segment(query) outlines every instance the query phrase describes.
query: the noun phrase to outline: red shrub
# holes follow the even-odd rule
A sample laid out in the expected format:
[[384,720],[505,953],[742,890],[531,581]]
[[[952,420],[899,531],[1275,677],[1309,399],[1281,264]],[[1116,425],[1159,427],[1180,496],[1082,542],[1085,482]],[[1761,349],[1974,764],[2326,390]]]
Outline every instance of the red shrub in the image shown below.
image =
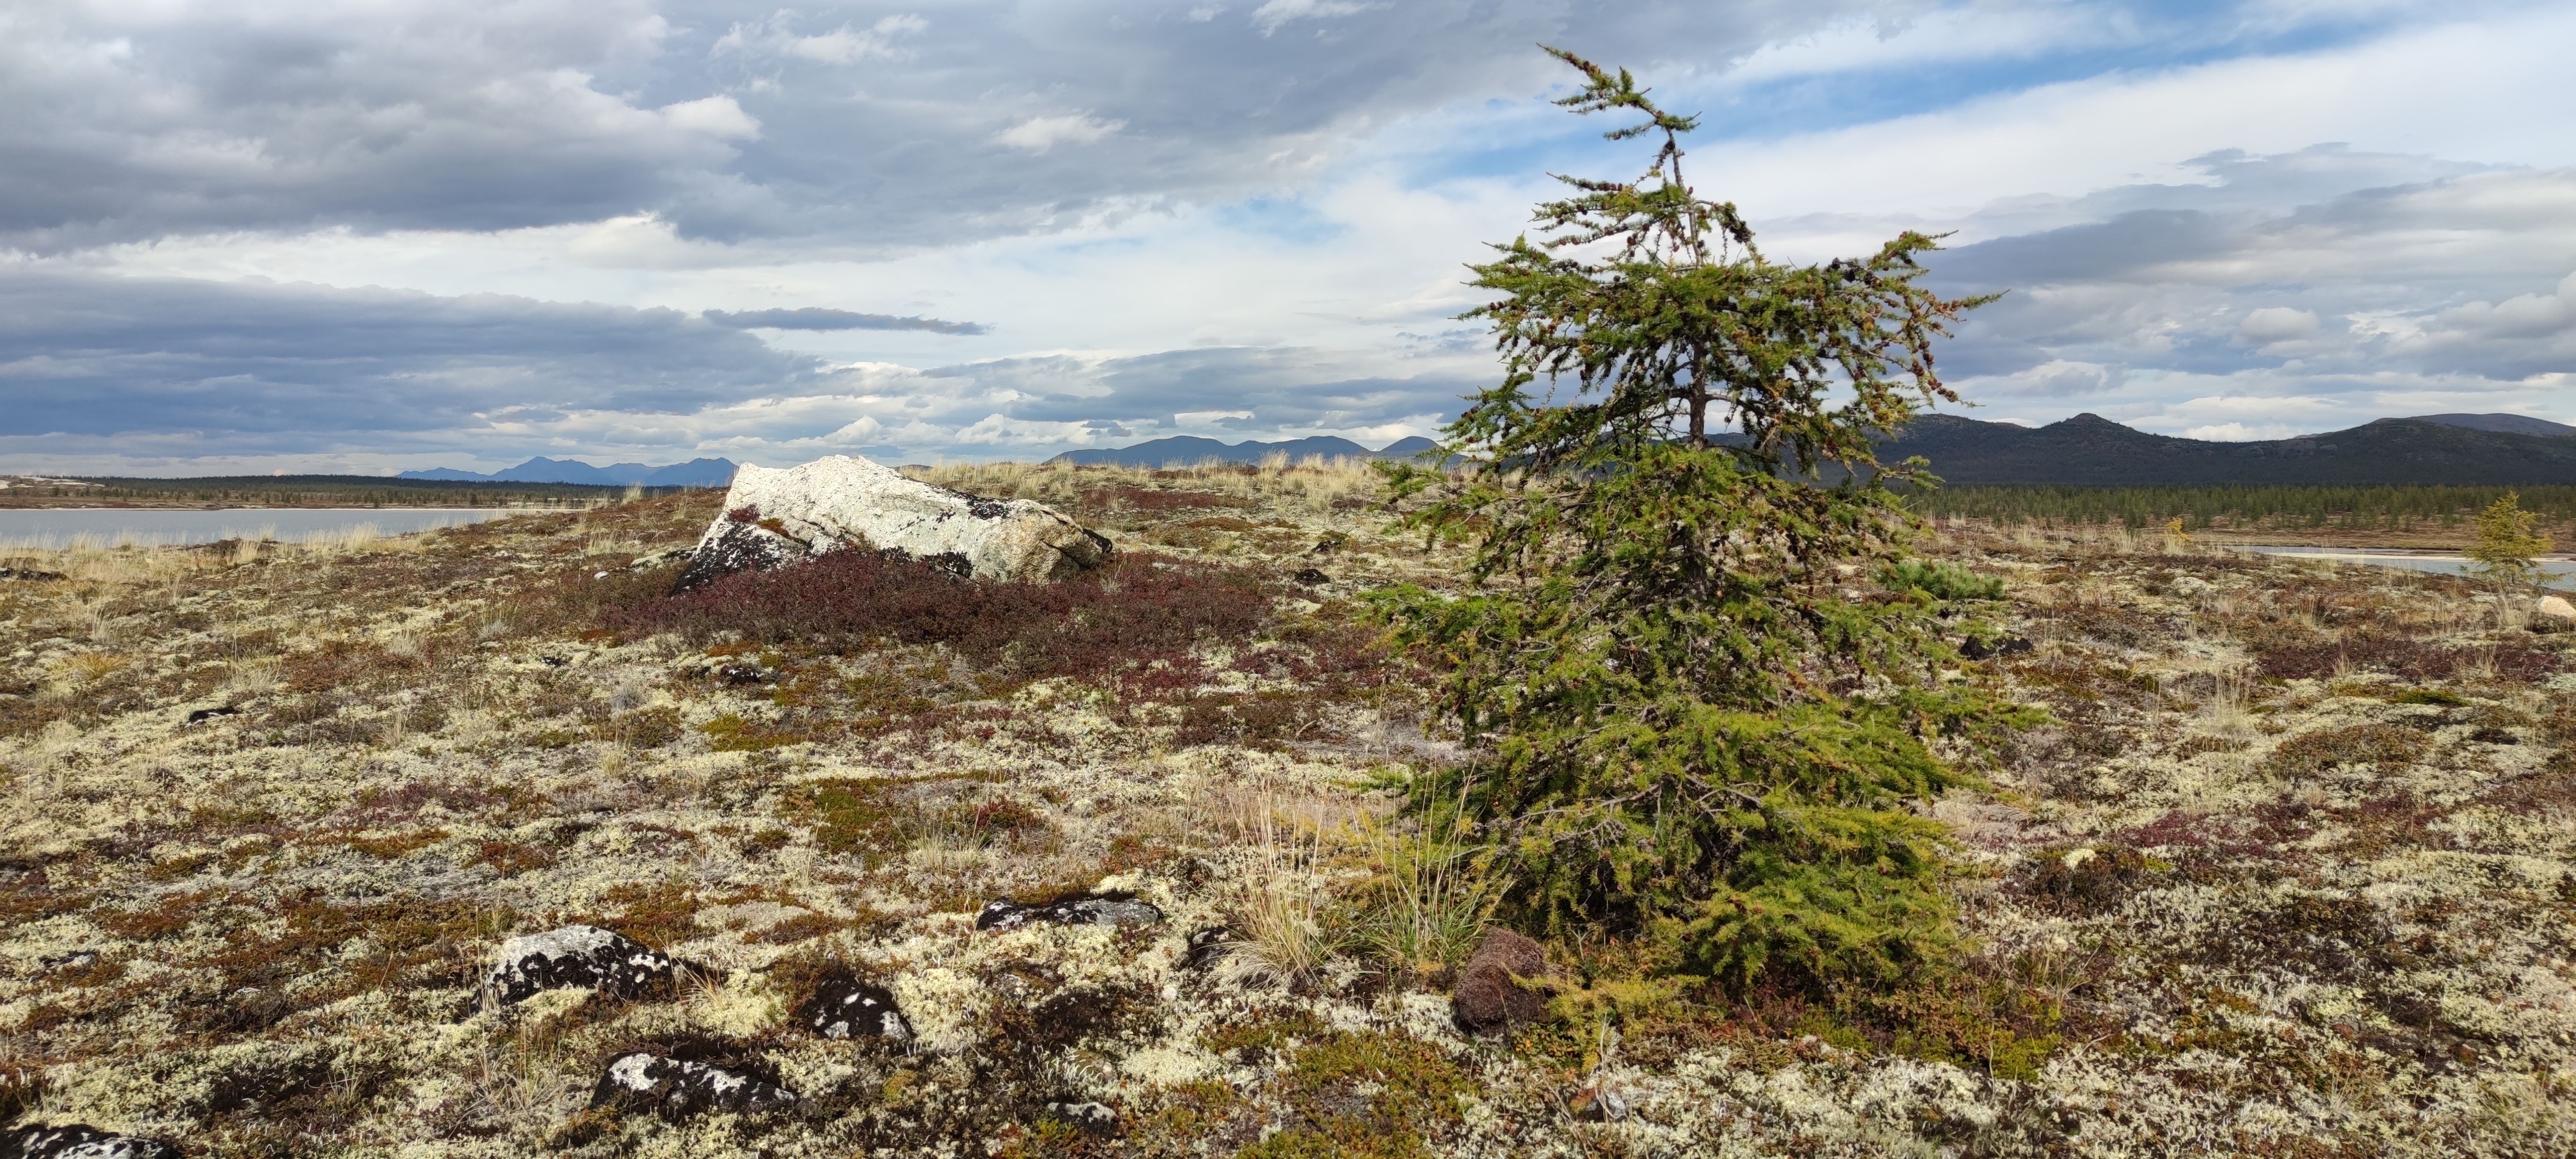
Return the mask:
[[848,649],[876,644],[947,645],[981,662],[1005,664],[1029,678],[1060,675],[1095,678],[1160,658],[1178,662],[1196,640],[1247,640],[1269,617],[1271,594],[1259,580],[1243,573],[1128,554],[1085,576],[1053,584],[1021,584],[956,579],[932,564],[849,550],[774,572],[739,572],[698,589],[609,611],[603,620],[629,638],[674,631],[701,642],[729,629],[761,643],[808,642]]

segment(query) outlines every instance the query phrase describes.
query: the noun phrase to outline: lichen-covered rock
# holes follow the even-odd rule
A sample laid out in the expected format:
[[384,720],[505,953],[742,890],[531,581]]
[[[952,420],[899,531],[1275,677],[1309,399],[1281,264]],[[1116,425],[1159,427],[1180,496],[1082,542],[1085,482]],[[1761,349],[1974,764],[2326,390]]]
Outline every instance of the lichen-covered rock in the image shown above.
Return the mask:
[[180,1159],[182,1152],[173,1145],[151,1139],[106,1133],[82,1124],[54,1126],[26,1126],[0,1133],[0,1159]]
[[663,1057],[644,1051],[624,1053],[608,1063],[593,1091],[590,1106],[648,1111],[669,1121],[710,1112],[745,1114],[781,1109],[795,1104],[797,1096],[781,1087],[741,1073],[703,1063]]
[[2553,595],[2542,597],[2538,602],[2535,610],[2539,615],[2564,620],[2576,620],[2576,605],[2562,597]]
[[978,913],[975,929],[1005,931],[1036,922],[1070,925],[1142,926],[1159,923],[1165,917],[1159,908],[1122,890],[1069,896],[1038,904],[1024,904],[1005,899],[990,902]]
[[481,991],[484,1001],[493,1005],[511,1005],[546,989],[591,988],[631,997],[672,976],[676,963],[667,956],[613,932],[586,925],[571,925],[538,934],[513,937],[504,943]]
[[1111,554],[1109,541],[1041,503],[978,498],[906,478],[894,470],[860,457],[831,456],[781,471],[746,465],[738,471],[719,515],[703,535],[676,585],[684,590],[742,570],[772,570],[839,550],[872,549],[945,564],[961,576],[1024,582],[1049,582],[1101,565]]
[[910,1043],[915,1035],[890,991],[845,969],[836,968],[825,972],[818,980],[812,995],[796,1008],[795,1020],[822,1037],[833,1039],[880,1037],[900,1043]]
[[1460,974],[1451,996],[1452,1015],[1457,1026],[1468,1034],[1492,1034],[1544,1018],[1549,998],[1545,980],[1553,974],[1542,947],[1532,939],[1507,929],[1490,929]]

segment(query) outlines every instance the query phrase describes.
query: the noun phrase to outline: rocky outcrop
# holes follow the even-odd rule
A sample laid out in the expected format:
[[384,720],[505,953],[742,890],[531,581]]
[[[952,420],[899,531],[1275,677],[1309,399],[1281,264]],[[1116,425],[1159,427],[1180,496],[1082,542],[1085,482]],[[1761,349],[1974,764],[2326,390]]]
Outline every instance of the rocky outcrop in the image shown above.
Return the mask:
[[832,1039],[880,1037],[900,1043],[909,1043],[915,1035],[888,989],[863,979],[847,969],[836,968],[825,972],[817,982],[813,994],[793,1012],[797,1021],[822,1037]]
[[1077,925],[1139,926],[1157,924],[1165,917],[1159,908],[1128,893],[1115,891],[1070,896],[1032,905],[996,899],[980,911],[974,924],[977,930],[1007,931],[1034,923]]
[[487,1005],[511,1005],[549,988],[589,988],[632,997],[670,979],[676,964],[671,958],[613,932],[586,925],[570,925],[543,933],[511,938],[501,946],[497,962],[482,986],[481,995]]
[[152,1139],[112,1134],[79,1124],[56,1126],[28,1126],[0,1132],[0,1159],[180,1159],[182,1152],[175,1146]]
[[620,1055],[608,1064],[593,1091],[591,1106],[647,1111],[670,1121],[710,1112],[745,1114],[783,1109],[796,1103],[796,1096],[778,1085],[729,1069],[637,1051]]
[[1491,929],[1459,975],[1451,1000],[1453,1019],[1462,1032],[1479,1035],[1498,1033],[1545,1018],[1551,988],[1547,982],[1553,972],[1540,945],[1530,938],[1509,930]]
[[676,586],[683,591],[744,570],[771,570],[842,550],[873,550],[941,564],[960,576],[1021,582],[1050,582],[1102,564],[1111,554],[1110,542],[1048,507],[1028,500],[986,500],[920,482],[864,458],[832,456],[780,471],[745,465],[736,475],[721,512],[692,553]]

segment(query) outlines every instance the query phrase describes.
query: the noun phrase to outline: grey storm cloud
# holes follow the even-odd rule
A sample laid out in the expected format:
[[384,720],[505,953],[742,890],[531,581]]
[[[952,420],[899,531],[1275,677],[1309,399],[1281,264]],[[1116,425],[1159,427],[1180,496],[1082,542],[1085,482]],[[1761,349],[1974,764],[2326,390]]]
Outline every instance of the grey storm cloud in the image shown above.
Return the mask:
[[568,410],[685,413],[715,402],[793,390],[821,364],[680,311],[538,301],[492,293],[446,297],[411,291],[121,277],[0,267],[0,387],[11,403],[0,415],[0,437],[184,432],[276,436],[285,442],[361,432],[437,431],[480,425],[477,415],[511,415],[534,421]]
[[[1953,376],[2025,374],[2022,393],[2068,396],[2119,384],[2111,370],[2154,369],[2209,374],[2288,367],[2331,386],[2388,370],[2505,382],[2576,370],[2576,251],[2576,171],[2454,167],[2446,174],[2420,159],[2359,156],[2328,148],[2269,158],[2230,155],[2218,164],[2223,186],[2131,186],[2082,200],[2108,217],[1964,245],[1931,258],[1936,283],[1952,291],[2011,291],[1972,315],[1942,359]],[[2274,195],[2313,196],[2313,201],[2269,205],[2230,187],[2239,184]],[[2419,177],[2403,184],[2353,188],[2347,182],[2387,176]],[[2079,211],[2067,206],[2009,211],[2042,216]],[[2342,172],[2345,188],[2317,180],[2321,168]]]
[[120,7],[37,0],[12,8],[0,59],[0,242],[46,253],[180,232],[327,227],[496,230],[657,212],[691,238],[806,238],[858,249],[900,249],[1041,228],[1087,215],[1276,182],[1366,127],[1464,99],[1539,90],[1564,78],[1530,44],[1563,41],[1611,59],[1677,72],[1862,10],[1859,3],[1755,0],[1716,5],[1630,5],[1601,0],[1445,0],[1379,5],[1031,0],[855,6],[799,15],[764,4],[579,0],[406,0],[277,18],[259,3]]
[[812,307],[731,312],[715,310],[703,311],[703,317],[718,325],[739,329],[769,328],[816,331],[863,330],[913,330],[958,335],[980,335],[989,332],[982,324],[908,316],[904,317]]

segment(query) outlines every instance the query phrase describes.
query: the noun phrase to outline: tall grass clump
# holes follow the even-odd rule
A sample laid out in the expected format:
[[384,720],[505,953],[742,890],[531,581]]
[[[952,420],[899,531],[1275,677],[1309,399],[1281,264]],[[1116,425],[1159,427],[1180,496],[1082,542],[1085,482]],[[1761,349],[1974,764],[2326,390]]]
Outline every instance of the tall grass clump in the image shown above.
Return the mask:
[[1659,110],[1629,76],[1550,50],[1584,74],[1584,89],[1562,102],[1582,113],[1627,110],[1644,118],[1610,137],[1660,136],[1654,166],[1631,183],[1567,179],[1575,193],[1536,211],[1550,237],[1501,244],[1473,283],[1500,296],[1468,315],[1491,323],[1506,373],[1447,428],[1443,453],[1471,464],[1457,475],[1417,464],[1388,469],[1410,527],[1471,545],[1464,594],[1393,588],[1372,597],[1399,637],[1447,662],[1442,706],[1475,754],[1463,769],[1417,783],[1414,810],[1454,799],[1492,852],[1504,917],[1566,941],[1605,938],[1646,944],[1661,969],[1745,988],[1891,985],[1952,945],[1943,828],[1906,807],[1973,780],[1928,743],[1937,735],[1990,739],[2013,713],[1992,695],[1938,678],[1953,656],[1929,602],[1846,584],[1897,567],[1913,523],[1897,491],[1933,484],[1917,463],[1880,463],[1872,439],[1952,394],[1934,374],[1932,342],[1979,299],[1945,299],[1915,284],[1935,239],[1906,232],[1867,258],[1788,266],[1764,259],[1733,205],[1700,200],[1682,178],[1679,138],[1695,121]]

